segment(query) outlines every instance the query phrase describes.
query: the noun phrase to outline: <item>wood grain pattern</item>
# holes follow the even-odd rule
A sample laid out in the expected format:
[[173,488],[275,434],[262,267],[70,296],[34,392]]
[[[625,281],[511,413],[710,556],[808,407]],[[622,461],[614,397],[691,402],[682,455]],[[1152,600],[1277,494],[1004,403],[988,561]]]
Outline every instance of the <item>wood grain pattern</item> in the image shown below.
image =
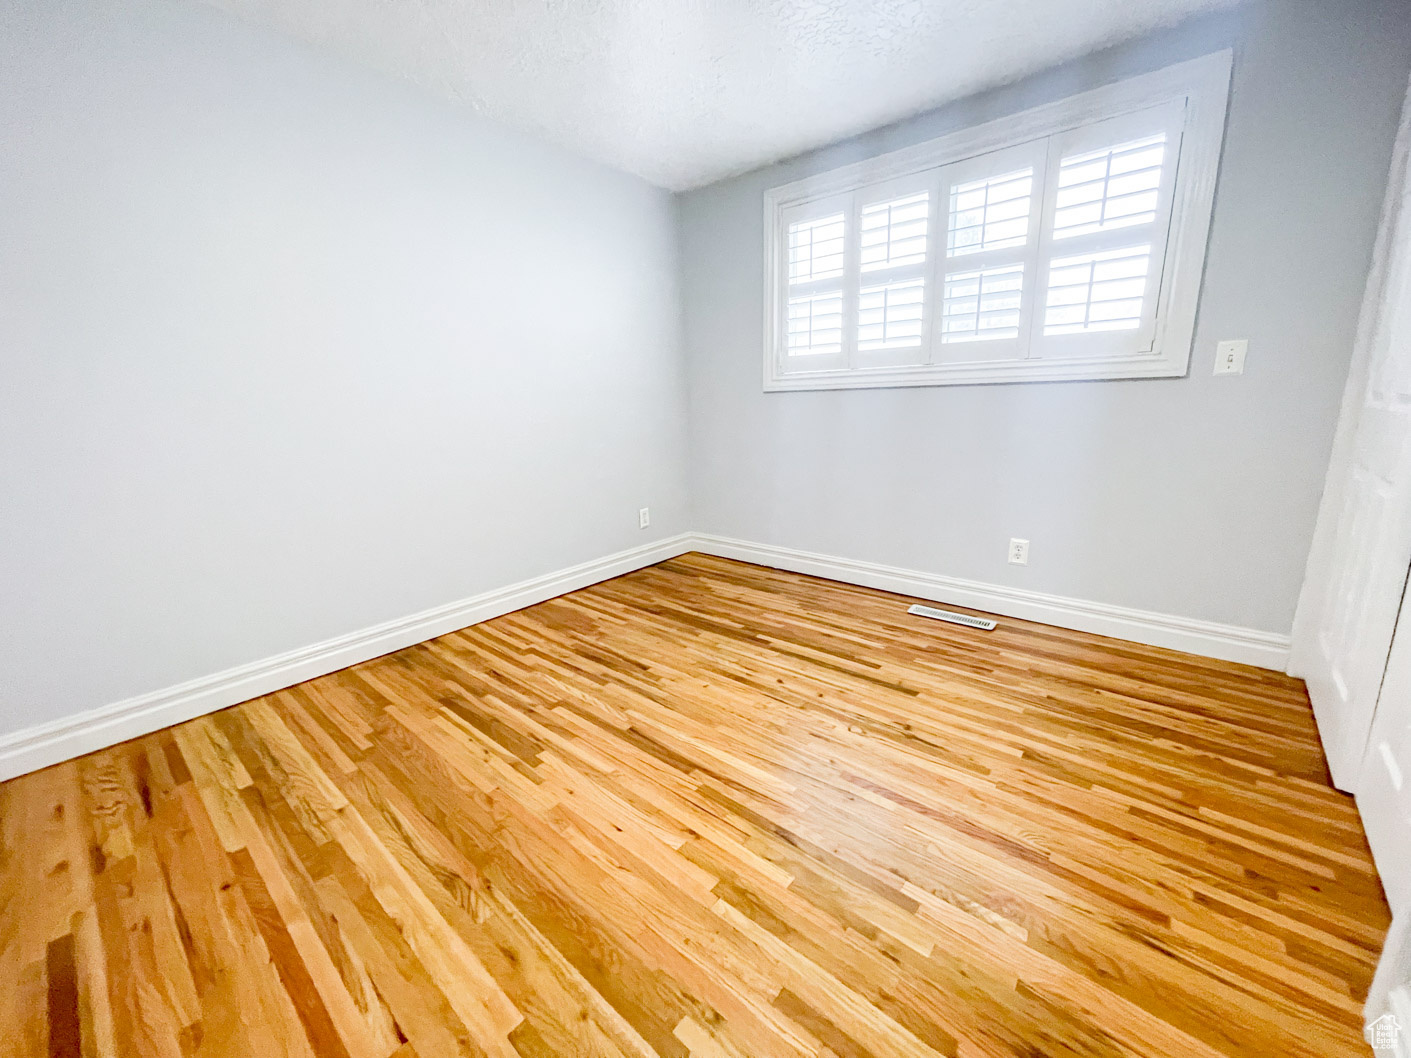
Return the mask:
[[99,1058],[690,1056],[701,1058],[1101,1056],[1337,1056],[1361,1053],[1360,1006],[1389,919],[1352,802],[1330,788],[1302,685],[1273,673],[1006,619],[990,634],[907,616],[901,597],[692,554],[0,786],[0,1055]]

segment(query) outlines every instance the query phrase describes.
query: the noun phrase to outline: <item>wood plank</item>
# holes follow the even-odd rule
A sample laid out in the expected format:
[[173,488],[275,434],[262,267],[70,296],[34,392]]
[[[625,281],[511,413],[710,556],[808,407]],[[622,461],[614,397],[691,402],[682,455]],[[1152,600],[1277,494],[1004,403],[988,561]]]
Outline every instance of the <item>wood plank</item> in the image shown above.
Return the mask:
[[905,597],[691,554],[0,786],[0,1055],[22,1058],[235,1057],[449,1058],[843,1056],[1240,1058],[1364,1054],[1358,1015],[1389,918],[1352,801],[1331,788],[1303,685],[1279,674],[1011,619],[989,633],[908,617]]

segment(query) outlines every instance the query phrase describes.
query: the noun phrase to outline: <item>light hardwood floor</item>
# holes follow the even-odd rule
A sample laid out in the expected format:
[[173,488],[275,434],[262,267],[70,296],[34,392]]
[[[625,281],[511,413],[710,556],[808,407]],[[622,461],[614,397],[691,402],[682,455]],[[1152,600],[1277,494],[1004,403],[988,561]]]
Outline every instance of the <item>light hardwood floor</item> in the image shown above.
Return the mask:
[[0,1031],[7,1056],[455,1056],[876,1056],[1341,1056],[1363,1054],[1358,1011],[1388,919],[1352,801],[1330,789],[1302,685],[1278,674],[1006,619],[990,634],[909,617],[901,597],[693,554],[0,786]]

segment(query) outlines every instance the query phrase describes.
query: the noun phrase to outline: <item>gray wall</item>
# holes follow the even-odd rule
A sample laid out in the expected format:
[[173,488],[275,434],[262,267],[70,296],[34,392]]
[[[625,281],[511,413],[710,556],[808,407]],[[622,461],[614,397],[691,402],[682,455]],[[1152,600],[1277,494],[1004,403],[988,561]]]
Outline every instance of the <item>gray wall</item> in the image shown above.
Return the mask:
[[[680,352],[674,205],[668,193],[435,103],[410,89],[247,27],[200,4],[134,0],[0,0],[0,733],[253,661],[685,530],[685,390]],[[652,506],[652,529],[637,530],[637,507]]]
[[[1397,0],[1273,0],[1251,3],[834,147],[685,195],[680,200],[686,340],[691,396],[691,485],[696,529],[745,539],[1276,632],[1289,631],[1313,528],[1411,55],[1411,5]],[[1228,45],[1235,48],[1234,86],[1189,378],[1171,380],[1006,385],[766,394],[761,391],[762,193],[766,188]],[[1251,342],[1244,376],[1212,378],[1215,341],[1243,337]],[[1004,555],[1011,535],[1032,540],[1030,566],[1009,566]]]
[[[0,732],[16,730],[323,640],[691,528],[1276,631],[1288,629],[1316,506],[1411,46],[1411,7],[1390,1],[1256,3],[813,155],[673,200],[665,193],[193,4],[153,0],[0,0]],[[765,187],[1233,42],[1237,77],[1190,379],[764,395],[760,390],[761,194]],[[1210,378],[1216,337],[1252,339],[1246,376]],[[1009,535],[1033,539],[1029,568],[1003,563]],[[678,274],[684,286],[687,355],[679,345]],[[653,507],[652,530],[636,530],[641,505]]]

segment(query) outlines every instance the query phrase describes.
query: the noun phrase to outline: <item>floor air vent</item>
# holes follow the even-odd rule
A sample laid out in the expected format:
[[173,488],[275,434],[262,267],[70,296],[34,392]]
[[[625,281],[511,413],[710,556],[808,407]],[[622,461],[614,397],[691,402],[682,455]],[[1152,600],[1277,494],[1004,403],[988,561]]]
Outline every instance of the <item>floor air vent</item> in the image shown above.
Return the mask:
[[912,605],[907,612],[912,614],[983,630],[994,630],[998,625],[994,620],[980,618],[921,605]]

